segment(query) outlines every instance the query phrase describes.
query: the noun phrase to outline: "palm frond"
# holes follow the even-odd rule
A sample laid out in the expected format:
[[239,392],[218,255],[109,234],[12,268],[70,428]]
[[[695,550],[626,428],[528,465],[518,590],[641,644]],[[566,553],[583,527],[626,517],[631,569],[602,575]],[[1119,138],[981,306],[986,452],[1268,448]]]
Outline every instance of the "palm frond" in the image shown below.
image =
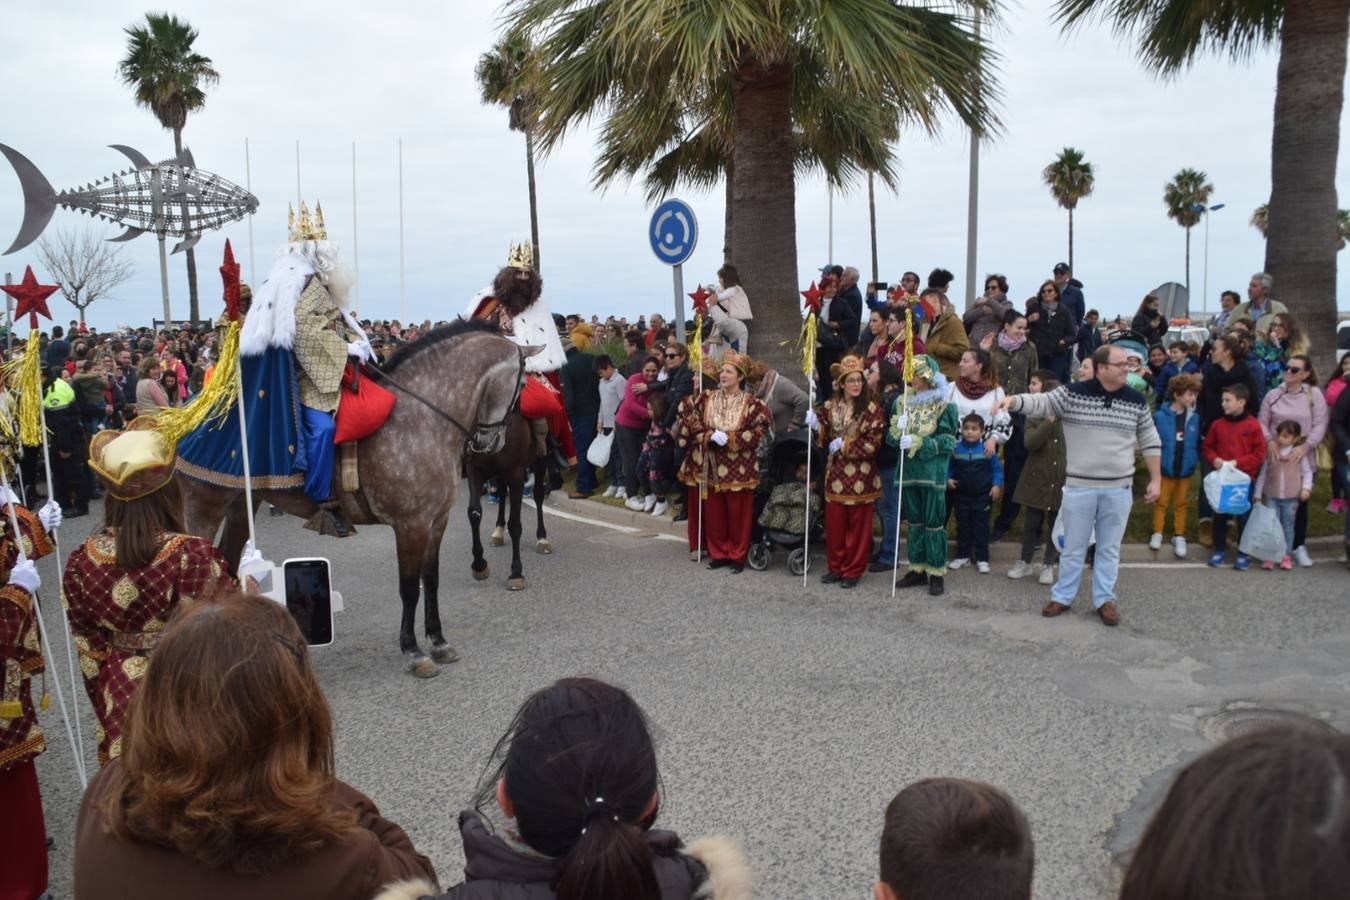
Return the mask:
[[1167,215],[1183,227],[1190,228],[1200,222],[1203,212],[1194,207],[1207,205],[1214,189],[1205,172],[1187,168],[1179,171],[1164,187],[1164,203],[1167,208]]
[[128,38],[126,54],[119,63],[118,70],[124,84],[131,88],[137,104],[148,108],[164,128],[175,130],[185,127],[188,114],[203,108],[206,98],[205,88],[218,83],[219,77],[210,58],[193,51],[192,47],[199,33],[186,22],[168,13],[147,13],[145,27],[133,25],[123,29]]
[[1044,169],[1042,174],[1043,180],[1060,206],[1070,210],[1075,209],[1078,202],[1091,194],[1095,186],[1095,174],[1092,164],[1086,161],[1084,153],[1074,148],[1065,147],[1054,161]]

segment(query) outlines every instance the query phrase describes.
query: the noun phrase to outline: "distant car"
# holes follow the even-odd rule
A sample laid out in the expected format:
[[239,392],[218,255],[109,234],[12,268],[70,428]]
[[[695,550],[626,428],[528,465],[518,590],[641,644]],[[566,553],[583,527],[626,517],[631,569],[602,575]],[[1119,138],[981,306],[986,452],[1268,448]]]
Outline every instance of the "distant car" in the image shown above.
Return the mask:
[[1183,340],[1193,343],[1199,346],[1203,346],[1209,338],[1209,332],[1205,326],[1190,324],[1172,324],[1162,338],[1162,344],[1166,347]]

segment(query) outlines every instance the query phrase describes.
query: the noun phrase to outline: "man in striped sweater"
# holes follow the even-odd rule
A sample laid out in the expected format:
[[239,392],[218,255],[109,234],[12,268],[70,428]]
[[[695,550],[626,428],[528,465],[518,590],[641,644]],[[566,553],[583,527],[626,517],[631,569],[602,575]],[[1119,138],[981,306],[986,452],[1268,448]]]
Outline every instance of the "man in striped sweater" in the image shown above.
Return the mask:
[[1097,545],[1093,574],[1093,603],[1103,624],[1117,626],[1120,617],[1115,590],[1121,545],[1131,506],[1136,454],[1142,454],[1150,476],[1143,501],[1153,504],[1161,493],[1160,442],[1145,396],[1126,385],[1126,350],[1111,344],[1093,352],[1094,378],[1061,387],[1047,394],[1020,394],[1007,397],[994,406],[996,411],[1009,410],[1035,418],[1058,417],[1063,423],[1067,456],[1066,483],[1060,514],[1065,530],[1065,542],[1060,561],[1059,577],[1041,614],[1052,618],[1065,612],[1075,599],[1082,577],[1086,554],[1094,529]]

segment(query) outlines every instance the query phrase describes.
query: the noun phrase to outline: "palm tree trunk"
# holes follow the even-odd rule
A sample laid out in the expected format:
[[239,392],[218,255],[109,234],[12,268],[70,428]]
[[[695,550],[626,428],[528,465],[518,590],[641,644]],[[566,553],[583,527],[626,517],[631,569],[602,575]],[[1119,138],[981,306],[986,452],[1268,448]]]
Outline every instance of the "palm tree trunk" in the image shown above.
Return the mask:
[[1073,260],[1074,254],[1073,249],[1074,243],[1073,239],[1074,235],[1073,220],[1073,208],[1069,206],[1068,213],[1068,263],[1071,274],[1073,271]]
[[724,264],[733,266],[733,233],[734,211],[733,177],[734,165],[732,161],[728,160],[725,166],[725,199],[724,222]]
[[533,265],[536,272],[541,272],[537,206],[536,181],[534,158],[534,143],[532,127],[527,126],[524,130],[526,142],[527,162],[527,174],[531,229],[531,236],[533,247]]
[[1191,226],[1185,226],[1185,286],[1189,295],[1191,286],[1190,281],[1190,248]]
[[[200,319],[200,314],[198,294],[198,285],[194,250],[189,248],[186,252],[186,259],[190,304],[189,313],[190,321],[195,325]],[[181,128],[174,128],[174,135],[175,155],[180,155],[182,151]],[[186,223],[189,211],[186,200],[183,201],[182,215]],[[185,240],[190,236],[185,234]]]
[[868,192],[871,247],[871,279],[874,284],[879,281],[879,274],[877,240],[876,213],[874,186],[874,173],[868,172]]
[[1336,309],[1337,228],[1337,196],[1335,180],[1350,28],[1350,0],[1304,0],[1285,4],[1274,113],[1272,148],[1272,184],[1265,269],[1274,277],[1274,295],[1297,315],[1306,334],[1313,335],[1314,366],[1325,372],[1334,368]]
[[736,84],[733,99],[733,201],[737,211],[732,226],[737,268],[754,309],[749,338],[751,352],[783,375],[802,372],[793,350],[802,325],[798,305],[793,136],[790,102],[792,66],[786,62],[766,67],[747,61],[732,74]]

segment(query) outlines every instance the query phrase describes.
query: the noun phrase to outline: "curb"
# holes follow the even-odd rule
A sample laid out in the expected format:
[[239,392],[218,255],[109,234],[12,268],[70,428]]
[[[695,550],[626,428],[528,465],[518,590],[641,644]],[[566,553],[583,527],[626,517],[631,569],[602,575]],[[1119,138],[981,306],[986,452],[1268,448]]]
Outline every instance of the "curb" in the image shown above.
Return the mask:
[[[562,491],[551,491],[545,501],[545,508],[550,508],[650,534],[667,534],[684,539],[687,534],[685,523],[675,523],[671,514],[656,518],[645,512],[634,511],[591,500],[573,500]],[[1186,559],[1178,559],[1171,551],[1169,543],[1156,553],[1143,543],[1128,543],[1121,546],[1121,561],[1135,563],[1177,564],[1182,565],[1204,562],[1208,555],[1208,549],[1194,543]],[[1317,561],[1340,561],[1344,541],[1338,537],[1321,537],[1308,539],[1308,548],[1311,556]],[[1020,556],[1020,542],[1004,541],[990,546],[990,562],[1013,564]]]

